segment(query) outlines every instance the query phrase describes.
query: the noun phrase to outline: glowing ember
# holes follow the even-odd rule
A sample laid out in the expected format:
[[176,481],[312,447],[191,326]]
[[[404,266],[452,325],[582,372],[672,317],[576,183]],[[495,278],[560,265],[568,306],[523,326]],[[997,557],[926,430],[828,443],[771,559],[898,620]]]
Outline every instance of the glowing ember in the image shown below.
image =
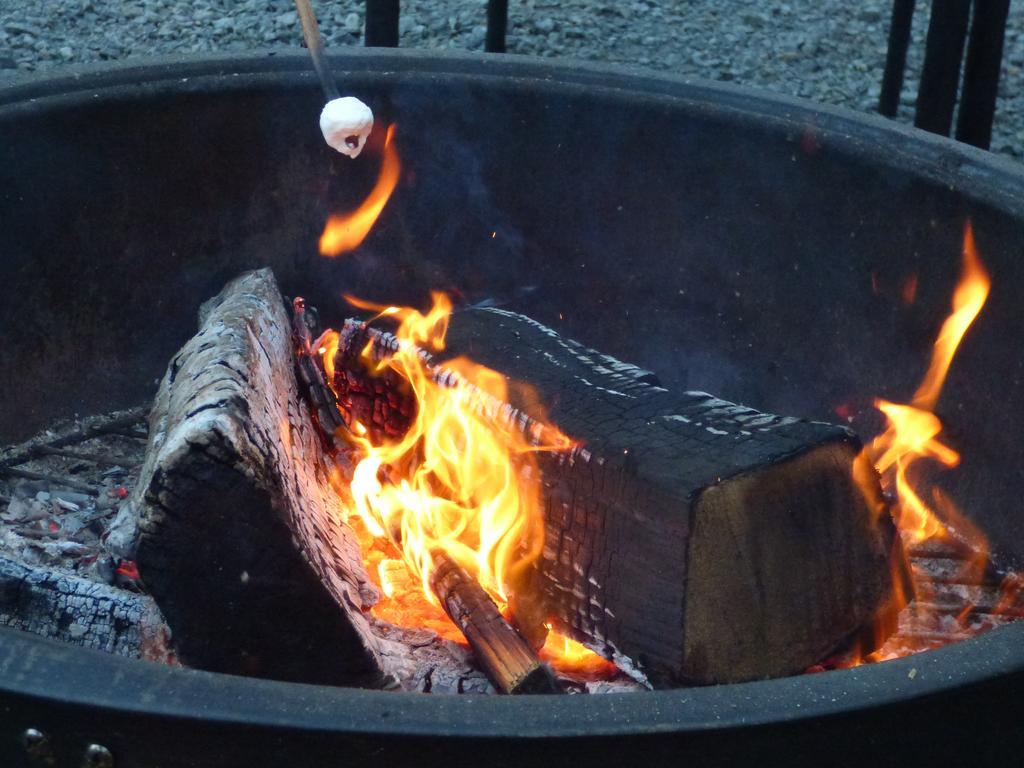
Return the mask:
[[319,242],[320,253],[325,256],[334,257],[355,249],[361,244],[377,220],[396,187],[400,173],[400,161],[393,141],[395,125],[388,126],[384,146],[382,163],[377,183],[363,202],[353,213],[330,215]]

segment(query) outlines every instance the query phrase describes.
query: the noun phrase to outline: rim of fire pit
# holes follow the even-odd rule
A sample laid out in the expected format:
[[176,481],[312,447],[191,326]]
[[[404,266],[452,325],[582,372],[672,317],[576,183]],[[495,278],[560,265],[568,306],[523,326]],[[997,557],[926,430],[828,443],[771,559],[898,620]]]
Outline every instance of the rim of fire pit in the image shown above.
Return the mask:
[[[794,764],[824,753],[850,713],[879,715],[865,744],[900,744],[900,733],[883,724],[899,713],[901,731],[935,713],[978,706],[978,696],[1017,696],[1024,688],[1024,621],[934,651],[855,669],[733,685],[622,695],[558,697],[447,697],[302,685],[173,668],[65,645],[13,630],[0,630],[0,702],[11,714],[0,730],[10,736],[32,726],[81,739],[104,738],[123,754],[139,753],[138,734],[163,733],[163,751],[216,748],[218,738],[248,740],[246,749],[284,750],[298,759],[314,737],[367,738],[358,755],[367,760],[375,736],[404,737],[379,749],[429,750],[418,737],[441,737],[438,750],[451,740],[575,740],[579,737],[692,735],[701,732],[757,734],[778,726],[817,724],[812,729],[781,731],[810,750],[792,755]],[[959,192],[969,199],[1024,218],[1024,171],[1008,159],[872,116],[727,84],[710,83],[630,68],[586,63],[417,51],[355,49],[331,58],[337,75],[411,84],[453,79],[463,82],[499,81],[539,92],[600,92],[607,98],[680,106],[726,116],[740,124],[767,124],[798,132],[811,125],[832,147],[930,179],[952,179]],[[76,67],[50,75],[17,77],[0,89],[0,122],[24,114],[43,114],[99,99],[114,101],[267,87],[318,88],[307,57],[297,53],[164,58],[133,63]],[[673,755],[700,755],[698,742],[684,740],[653,748],[647,759],[654,763]],[[172,742],[200,722],[214,728],[189,746]],[[534,762],[556,761],[576,752],[549,750]],[[598,762],[615,754],[614,742],[599,741]],[[1006,732],[1001,748],[1024,741],[1019,728]],[[999,708],[988,706],[983,713],[990,724],[998,722]],[[706,756],[737,753],[735,744]],[[194,764],[168,758],[167,765]]]
[[[727,116],[735,123],[790,128],[796,135],[811,127],[821,141],[852,156],[869,156],[876,163],[885,158],[887,165],[933,181],[940,180],[970,199],[1009,213],[1024,214],[1024,175],[1018,161],[875,115],[744,86],[654,72],[643,68],[566,59],[551,60],[525,56],[497,56],[447,51],[353,48],[329,57],[338,82],[351,75],[405,84],[437,82],[452,76],[464,83],[514,84],[538,92],[579,93],[583,90],[632,101],[664,103]],[[0,119],[102,99],[128,100],[167,93],[179,94],[244,91],[256,85],[318,88],[317,78],[306,55],[268,51],[242,54],[168,55],[118,63],[97,63],[68,66],[52,72],[19,74],[0,84]]]

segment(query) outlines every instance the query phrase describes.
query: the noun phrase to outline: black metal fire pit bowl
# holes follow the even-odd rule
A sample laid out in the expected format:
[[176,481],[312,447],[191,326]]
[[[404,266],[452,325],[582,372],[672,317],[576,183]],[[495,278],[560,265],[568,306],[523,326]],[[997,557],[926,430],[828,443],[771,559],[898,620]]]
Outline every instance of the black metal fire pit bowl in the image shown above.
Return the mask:
[[[64,74],[0,88],[0,443],[15,441],[59,418],[145,402],[173,351],[194,331],[197,306],[240,270],[272,264],[286,292],[303,293],[331,321],[343,316],[342,291],[378,300],[424,302],[427,288],[457,289],[469,301],[495,297],[597,348],[657,371],[670,387],[699,388],[764,409],[832,421],[840,405],[856,414],[854,425],[870,435],[873,396],[906,400],[921,376],[957,278],[963,222],[970,216],[994,285],[988,305],[964,342],[938,410],[964,463],[948,476],[948,490],[990,535],[996,557],[1009,566],[1022,561],[1023,494],[1024,175],[1016,163],[871,117],[747,90],[616,68],[493,57],[354,51],[333,59],[341,90],[370,102],[381,124],[394,121],[404,177],[377,226],[357,253],[334,261],[316,256],[316,240],[328,212],[352,207],[371,188],[379,163],[371,152],[354,162],[325,147],[316,124],[322,98],[313,70],[303,55],[168,60]],[[116,766],[514,765],[945,764],[955,755],[979,763],[1019,764],[1023,750],[1024,626],[1010,626],[945,649],[859,669],[747,684],[622,696],[450,698],[304,686],[175,669],[67,647],[11,631],[0,631],[0,764],[32,765],[21,740],[27,728],[46,733],[61,765],[79,765],[90,743],[108,748]],[[913,306],[899,302],[899,286],[914,273],[920,285]]]

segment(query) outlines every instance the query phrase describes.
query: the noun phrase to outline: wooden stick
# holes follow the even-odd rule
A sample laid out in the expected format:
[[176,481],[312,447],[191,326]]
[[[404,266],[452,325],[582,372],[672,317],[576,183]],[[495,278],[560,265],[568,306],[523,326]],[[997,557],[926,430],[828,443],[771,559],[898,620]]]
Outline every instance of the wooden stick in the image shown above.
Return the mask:
[[132,409],[126,413],[112,418],[104,417],[79,428],[74,429],[53,439],[40,442],[32,442],[15,449],[7,456],[0,460],[0,470],[23,464],[45,453],[50,449],[79,443],[98,436],[108,434],[121,434],[145,439],[144,435],[133,435],[120,431],[144,421],[149,413],[149,405]]
[[304,38],[327,101],[339,98],[340,94],[326,58],[322,37],[319,30],[319,26],[313,9],[310,0],[295,0],[295,4],[298,11]]
[[435,568],[431,576],[431,586],[447,614],[465,636],[484,672],[498,691],[505,694],[563,693],[549,668],[540,661],[531,647],[502,616],[495,604],[475,579],[454,561],[442,553],[435,553],[433,557]]
[[81,491],[95,496],[99,496],[99,490],[89,485],[70,479],[43,473],[35,472],[13,467],[0,469],[0,475],[4,475],[26,479],[44,481],[69,488]]
[[126,468],[141,463],[138,459],[116,458],[111,458],[98,455],[48,446],[43,446],[39,449],[41,454],[57,456],[89,462],[101,466],[106,466],[111,467],[118,466]]
[[311,330],[307,320],[305,299],[296,296],[293,301],[292,334],[295,350],[297,377],[304,389],[304,393],[312,406],[314,415],[325,449],[332,454],[340,454],[342,446],[341,435],[348,430],[343,418],[333,391],[327,384],[323,372],[311,346]]

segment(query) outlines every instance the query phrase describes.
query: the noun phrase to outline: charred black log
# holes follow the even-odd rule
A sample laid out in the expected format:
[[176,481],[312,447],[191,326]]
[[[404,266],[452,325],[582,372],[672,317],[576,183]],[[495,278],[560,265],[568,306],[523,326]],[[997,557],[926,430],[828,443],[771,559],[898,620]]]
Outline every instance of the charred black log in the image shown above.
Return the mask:
[[354,533],[346,526],[328,480],[332,468],[295,379],[292,327],[272,273],[265,269],[240,276],[201,309],[201,331],[175,355],[159,389],[150,420],[150,441],[135,497],[141,515],[137,559],[141,575],[174,631],[177,648],[184,662],[205,669],[321,683],[380,685],[389,678],[389,661],[363,612],[377,599],[376,588],[366,579]]
[[[464,355],[531,386],[514,390],[511,404],[490,403],[482,392],[480,410],[530,433],[545,416],[584,447],[569,454],[545,454],[541,459],[546,507],[546,542],[531,584],[518,597],[532,615],[525,632],[544,614],[562,630],[654,684],[730,682],[798,672],[817,662],[852,634],[871,624],[890,601],[892,573],[904,559],[877,487],[871,504],[853,479],[852,467],[861,445],[847,428],[761,413],[699,392],[672,393],[659,386],[655,375],[586,348],[525,317],[498,309],[461,311],[451,318],[446,355]],[[360,378],[352,353],[369,337],[379,358],[393,353],[397,343],[391,335],[350,320],[345,327],[335,363],[339,392]],[[389,415],[402,414],[403,404],[375,380],[369,394],[375,427],[386,430]],[[440,358],[429,361],[440,383],[453,380]]]

